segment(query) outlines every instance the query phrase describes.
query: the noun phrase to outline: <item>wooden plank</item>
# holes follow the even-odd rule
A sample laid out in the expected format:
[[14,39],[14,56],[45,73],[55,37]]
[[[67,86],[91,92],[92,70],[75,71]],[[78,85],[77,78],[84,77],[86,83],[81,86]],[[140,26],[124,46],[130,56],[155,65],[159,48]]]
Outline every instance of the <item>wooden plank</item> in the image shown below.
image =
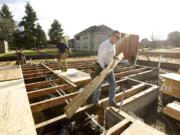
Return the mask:
[[57,73],[47,66],[45,64],[41,63],[42,67],[43,66],[55,74],[59,77],[61,78],[66,82],[74,87],[77,87],[74,83],[67,78]]
[[147,53],[147,51],[146,53],[142,45],[140,43],[139,45],[142,50],[148,61],[150,61],[150,59]]
[[[125,91],[124,98],[130,97],[131,96],[140,92],[144,89],[145,89],[147,85],[145,84],[139,84],[137,85],[132,87],[132,88]],[[108,106],[109,102],[109,98],[106,98],[100,101],[101,106],[105,108],[106,107]],[[120,93],[116,94],[115,99],[116,103],[117,102],[121,101],[123,94],[121,91]],[[124,102],[123,103],[124,105]]]
[[163,89],[162,92],[169,95],[173,96],[177,98],[180,98],[180,78],[179,80],[180,75],[178,74],[173,73],[169,73],[167,74],[166,74],[159,76],[164,78],[162,79],[166,81],[162,84]]
[[175,73],[168,73],[164,74],[160,75],[160,76],[165,78],[166,80],[166,78],[169,79],[180,82],[180,75]]
[[0,81],[6,81],[11,80],[22,79],[23,78],[22,74],[21,67],[17,65],[12,65],[10,66],[4,66],[0,67]]
[[174,101],[175,102],[170,103],[163,109],[163,113],[175,119],[180,121],[180,102]]
[[[57,91],[55,90],[61,90],[59,89],[64,90],[66,90],[74,88],[75,87],[70,86],[72,85],[67,84],[63,84],[61,85],[60,85],[52,87],[41,89],[33,91],[28,92],[28,95],[29,99],[35,98],[47,95],[52,93],[56,93]],[[78,87],[83,84],[84,85],[89,84],[91,80],[87,80],[83,81],[75,83]]]
[[82,118],[82,114],[83,116],[85,112],[88,112],[90,115],[93,111],[94,113],[95,107],[91,104],[80,108],[75,112],[74,116],[70,119],[68,119],[66,114],[61,115],[51,119],[38,124],[36,124],[36,127],[37,129],[48,125],[56,122],[59,121],[61,122],[71,120],[69,121],[73,121],[76,117],[78,117]]
[[35,135],[37,134],[35,128],[34,122],[30,108],[28,99],[23,79],[18,79],[20,80],[16,80],[1,82],[0,85],[0,92],[1,90],[0,99],[0,134],[5,135]]
[[140,68],[138,69],[137,69],[129,71],[122,72],[115,74],[115,78],[120,78],[125,76],[129,76],[130,75],[135,74],[146,71],[146,70],[150,68]]
[[38,82],[34,83],[26,84],[26,87],[27,91],[35,89],[38,89],[46,87],[50,85],[50,83],[55,82],[53,83],[58,83],[62,82],[62,79],[58,78],[59,79],[56,79],[45,81]]
[[136,120],[132,123],[134,124],[131,124],[124,132],[123,131],[121,135],[135,135],[133,134],[142,135],[165,135],[165,133],[163,133],[147,125],[139,120]]
[[100,84],[105,78],[108,73],[110,73],[123,57],[123,53],[122,53],[118,56],[118,59],[114,59],[100,74],[100,75],[95,77],[91,82],[91,83],[86,86],[73,100],[64,108],[66,113],[69,118],[73,115],[76,110],[81,106],[94,91]]
[[77,92],[73,92],[75,93],[67,94],[64,96],[57,97],[45,100],[35,103],[31,104],[31,108],[32,112],[38,112],[46,109],[52,107],[65,103],[65,100],[69,101],[79,93]]
[[108,129],[106,133],[102,133],[101,135],[118,135],[124,131],[129,125],[131,122],[131,121],[127,119],[124,119],[121,121],[120,122],[109,129]]
[[41,72],[35,71],[37,72],[32,72],[27,74],[23,74],[24,79],[25,78],[29,78],[36,77],[44,75],[49,75],[53,73],[50,71]]

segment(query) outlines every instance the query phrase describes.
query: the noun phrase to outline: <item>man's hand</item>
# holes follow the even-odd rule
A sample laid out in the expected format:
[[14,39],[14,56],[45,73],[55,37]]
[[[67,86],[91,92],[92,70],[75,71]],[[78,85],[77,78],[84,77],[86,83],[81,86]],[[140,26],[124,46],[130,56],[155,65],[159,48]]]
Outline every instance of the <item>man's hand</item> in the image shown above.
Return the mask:
[[113,56],[113,59],[118,60],[120,59],[116,56]]

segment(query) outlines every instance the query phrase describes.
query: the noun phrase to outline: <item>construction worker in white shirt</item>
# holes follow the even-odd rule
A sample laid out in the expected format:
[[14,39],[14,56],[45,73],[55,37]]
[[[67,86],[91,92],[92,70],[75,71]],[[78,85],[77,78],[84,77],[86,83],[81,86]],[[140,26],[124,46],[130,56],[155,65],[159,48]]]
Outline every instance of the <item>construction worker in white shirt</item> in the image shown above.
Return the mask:
[[[100,44],[98,51],[98,59],[96,65],[97,70],[98,69],[98,73],[99,72],[103,70],[106,66],[108,66],[113,59],[116,58],[115,55],[116,42],[120,39],[120,32],[116,31],[113,31],[109,39]],[[109,84],[109,105],[115,107],[119,107],[115,102],[116,85],[116,81],[113,72],[110,72],[110,73],[106,78]],[[93,102],[96,106],[100,107],[100,105],[98,101],[99,100],[100,92],[101,85],[99,85],[95,91],[93,97]],[[99,70],[99,67],[100,69],[101,67],[101,70]],[[96,69],[95,70],[96,73]]]

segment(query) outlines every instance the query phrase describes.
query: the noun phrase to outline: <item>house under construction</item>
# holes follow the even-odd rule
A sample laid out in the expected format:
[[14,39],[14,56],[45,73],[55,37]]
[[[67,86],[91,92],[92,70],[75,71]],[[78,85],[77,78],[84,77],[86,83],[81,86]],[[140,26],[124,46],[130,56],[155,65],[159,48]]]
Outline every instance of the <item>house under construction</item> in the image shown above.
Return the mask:
[[[158,115],[161,115],[171,117],[179,126],[180,116],[180,74],[164,74],[159,76],[159,70],[158,66],[154,67],[150,67],[145,65],[139,65],[137,59],[139,43],[139,37],[136,35],[131,35],[123,39],[123,52],[125,61],[122,61],[117,64],[113,70],[116,80],[117,86],[115,98],[116,102],[121,106],[118,108],[110,107],[108,103],[108,89],[109,85],[106,83],[102,84],[100,102],[102,107],[98,108],[93,105],[91,101],[91,96],[84,102],[79,103],[80,105],[76,111],[72,112],[74,106],[70,106],[72,103],[76,104],[75,98],[88,88],[93,88],[92,92],[97,81],[91,79],[90,73],[94,68],[95,60],[73,61],[68,63],[68,69],[66,72],[62,72],[58,63],[50,63],[29,64],[18,66],[17,65],[0,67],[0,119],[0,133],[3,135],[52,135],[59,134],[67,135],[71,134],[76,135],[94,135],[98,134],[111,135],[164,135],[166,134],[147,124],[144,118],[151,117],[153,110],[152,106],[155,104]],[[120,53],[117,45],[117,55]],[[100,80],[102,76],[100,75],[96,80]],[[68,115],[68,111],[72,113],[70,117]],[[66,110],[68,104],[70,110]],[[79,101],[84,101],[83,99],[79,99]]]

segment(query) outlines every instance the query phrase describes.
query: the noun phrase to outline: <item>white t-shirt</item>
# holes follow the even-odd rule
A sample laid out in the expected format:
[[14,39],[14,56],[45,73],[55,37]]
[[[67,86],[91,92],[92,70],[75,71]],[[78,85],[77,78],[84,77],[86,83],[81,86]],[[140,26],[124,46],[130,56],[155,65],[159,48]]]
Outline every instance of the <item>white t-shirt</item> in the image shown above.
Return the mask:
[[115,44],[112,44],[109,39],[100,44],[98,52],[98,62],[103,69],[105,68],[105,65],[111,64],[110,63],[113,59],[114,54],[115,56]]

